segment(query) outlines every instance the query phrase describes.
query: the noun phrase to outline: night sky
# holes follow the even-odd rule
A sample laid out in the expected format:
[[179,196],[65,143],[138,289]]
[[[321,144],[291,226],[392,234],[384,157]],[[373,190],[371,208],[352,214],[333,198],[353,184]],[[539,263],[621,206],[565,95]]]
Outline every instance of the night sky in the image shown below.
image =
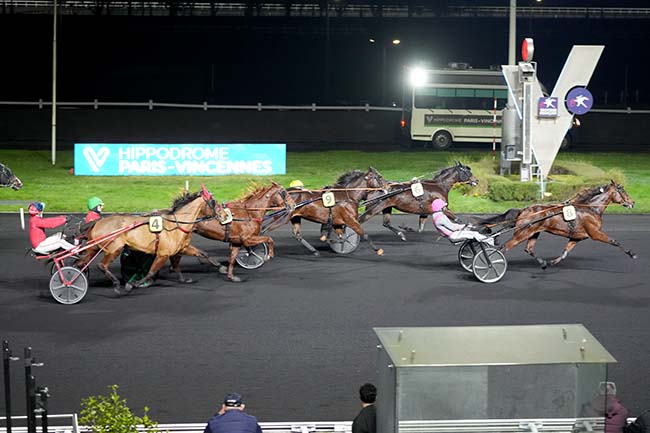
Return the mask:
[[[478,69],[507,62],[508,22],[506,18],[312,18],[120,16],[61,15],[59,27],[58,101],[144,101],[227,104],[346,104],[381,104],[382,82],[385,78],[385,103],[401,104],[401,83],[404,65],[425,62],[433,66],[443,66],[452,61],[468,62]],[[596,98],[596,105],[604,105],[606,91],[608,106],[647,106],[650,102],[650,86],[646,81],[646,55],[650,41],[650,19],[541,19],[519,18],[517,25],[517,54],[523,37],[534,37],[539,78],[551,89],[573,44],[602,44],[606,47],[589,86]],[[52,16],[42,14],[0,14],[0,36],[3,42],[0,73],[0,100],[51,100]],[[545,1],[545,5],[635,6],[642,3],[619,1]],[[483,1],[487,5],[508,5],[507,1]],[[390,44],[394,37],[403,41],[398,47]],[[370,45],[368,37],[374,37],[378,42]]]

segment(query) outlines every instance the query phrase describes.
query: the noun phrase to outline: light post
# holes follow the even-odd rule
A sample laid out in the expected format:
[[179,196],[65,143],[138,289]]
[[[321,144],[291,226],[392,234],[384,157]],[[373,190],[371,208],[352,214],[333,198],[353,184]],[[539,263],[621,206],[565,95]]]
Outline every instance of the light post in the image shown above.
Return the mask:
[[[401,40],[397,38],[393,38],[390,42],[390,45],[385,41],[381,42],[382,48],[382,62],[381,85],[381,105],[385,105],[385,98],[386,78],[387,56],[387,46],[399,46],[401,44]],[[378,43],[376,38],[370,37],[368,41],[372,44]]]

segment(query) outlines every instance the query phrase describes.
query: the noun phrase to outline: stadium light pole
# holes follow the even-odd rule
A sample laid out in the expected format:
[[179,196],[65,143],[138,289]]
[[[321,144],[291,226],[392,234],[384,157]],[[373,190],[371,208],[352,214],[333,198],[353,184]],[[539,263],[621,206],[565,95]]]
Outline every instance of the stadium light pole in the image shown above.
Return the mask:
[[516,57],[515,58],[516,22],[516,0],[510,0],[509,21],[509,33],[508,56],[508,65],[515,65]]
[[53,28],[52,67],[52,105],[51,128],[51,153],[52,165],[56,165],[56,88],[57,78],[56,74],[57,68],[57,21],[58,9],[57,0],[53,0]]

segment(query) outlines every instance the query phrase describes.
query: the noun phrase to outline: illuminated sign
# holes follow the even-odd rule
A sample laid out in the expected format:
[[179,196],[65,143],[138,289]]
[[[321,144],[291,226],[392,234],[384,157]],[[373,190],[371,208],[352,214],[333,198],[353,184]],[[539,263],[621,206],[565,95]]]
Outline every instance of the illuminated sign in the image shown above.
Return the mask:
[[263,175],[286,174],[286,144],[120,144],[76,143],[74,147],[74,175],[106,176],[212,176],[244,174],[249,175]]
[[541,97],[538,101],[538,117],[548,117],[553,118],[558,116],[558,97]]
[[566,96],[566,106],[568,111],[574,114],[581,115],[586,113],[592,108],[593,104],[593,97],[591,93],[585,88],[581,87],[577,87],[570,90]]

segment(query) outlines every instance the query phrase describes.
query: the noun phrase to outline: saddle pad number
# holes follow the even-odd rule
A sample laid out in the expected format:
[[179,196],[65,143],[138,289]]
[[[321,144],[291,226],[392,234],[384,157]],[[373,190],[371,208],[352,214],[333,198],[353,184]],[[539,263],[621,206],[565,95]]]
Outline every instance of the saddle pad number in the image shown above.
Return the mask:
[[219,213],[219,220],[222,225],[228,224],[232,222],[233,218],[231,210],[228,208],[223,208]]
[[322,194],[322,200],[324,207],[333,207],[336,203],[336,201],[334,193],[330,191],[331,192],[326,192]]
[[411,187],[412,195],[415,197],[419,197],[423,195],[424,195],[423,185],[419,182],[418,182],[416,183],[411,184],[410,189]]
[[159,216],[151,216],[149,219],[149,228],[150,232],[157,233],[161,232],[163,229],[163,222],[162,217],[158,215]]
[[563,216],[565,221],[571,221],[575,220],[577,216],[576,213],[574,206],[570,205],[569,206],[565,206],[562,208]]

